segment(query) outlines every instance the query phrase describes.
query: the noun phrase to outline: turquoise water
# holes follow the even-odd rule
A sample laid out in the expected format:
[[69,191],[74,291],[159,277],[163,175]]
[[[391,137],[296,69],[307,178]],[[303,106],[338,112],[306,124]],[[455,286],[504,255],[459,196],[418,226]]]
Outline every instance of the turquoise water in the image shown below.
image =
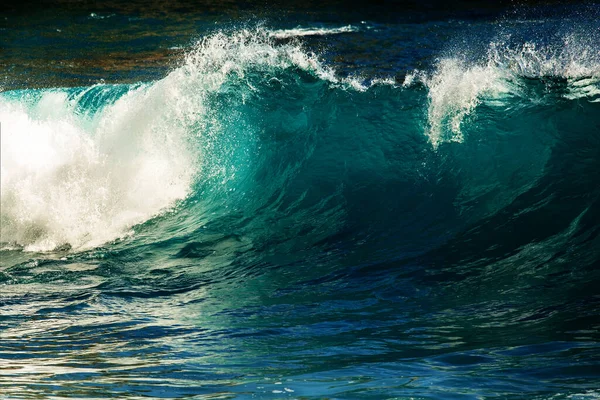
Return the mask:
[[[22,23],[8,24],[0,109],[2,162],[0,280],[0,398],[101,398],[570,399],[594,399],[600,397],[600,269],[600,25],[596,7],[581,9],[545,9],[474,18],[459,16],[412,21],[317,14],[298,21],[295,14],[259,22],[234,19],[215,27],[212,15],[199,22],[116,12],[32,17],[31,33],[53,24],[60,30],[79,25],[79,35],[48,39],[53,45],[23,39]],[[112,54],[122,47],[132,50],[119,67],[79,65],[77,60]],[[46,54],[66,49],[65,67],[44,66]],[[76,43],[82,32],[105,47],[91,51]],[[152,38],[134,45],[121,35],[152,31]],[[107,39],[96,24],[111,22],[112,41]],[[161,62],[145,64],[154,45]]]

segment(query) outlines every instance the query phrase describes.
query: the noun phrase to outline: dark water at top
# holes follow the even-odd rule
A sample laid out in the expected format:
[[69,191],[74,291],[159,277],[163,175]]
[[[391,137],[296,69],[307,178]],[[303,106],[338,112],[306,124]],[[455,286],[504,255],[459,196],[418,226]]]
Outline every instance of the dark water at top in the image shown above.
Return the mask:
[[600,398],[600,10],[596,4],[531,6],[419,4],[326,2],[322,4],[190,3],[134,3],[97,4],[58,2],[37,9],[26,3],[9,6],[2,14],[0,104],[2,182],[0,220],[0,398],[99,398],[572,399]]

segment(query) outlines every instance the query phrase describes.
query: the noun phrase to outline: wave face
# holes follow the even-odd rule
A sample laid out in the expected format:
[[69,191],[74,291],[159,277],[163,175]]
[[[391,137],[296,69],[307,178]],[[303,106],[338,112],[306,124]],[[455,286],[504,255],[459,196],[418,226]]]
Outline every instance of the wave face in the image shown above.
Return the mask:
[[[0,92],[2,179],[1,205],[2,263],[0,273],[3,337],[0,362],[2,390],[17,395],[25,388],[64,397],[72,387],[85,396],[210,396],[323,396],[345,398],[443,398],[450,393],[459,397],[596,398],[599,353],[600,177],[600,59],[596,31],[564,31],[545,41],[500,35],[469,53],[453,49],[427,69],[414,69],[401,78],[343,77],[292,38],[309,35],[328,36],[324,28],[268,31],[263,28],[216,33],[194,44],[179,67],[156,82],[37,90],[29,89]],[[330,30],[335,36],[361,34],[347,25]]]

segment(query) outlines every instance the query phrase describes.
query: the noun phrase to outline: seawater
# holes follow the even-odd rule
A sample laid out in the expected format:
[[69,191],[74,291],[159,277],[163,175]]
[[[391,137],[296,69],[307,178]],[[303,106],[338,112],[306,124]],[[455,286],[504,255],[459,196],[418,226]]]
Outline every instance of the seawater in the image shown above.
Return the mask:
[[[1,143],[0,398],[209,398],[470,399],[493,398],[546,399],[594,399],[600,397],[600,50],[600,24],[595,7],[569,15],[436,20],[419,22],[338,21],[326,23],[285,21],[238,22],[179,36],[181,53],[164,71],[127,66],[109,83],[95,80],[104,70],[74,77],[58,70],[45,75],[15,66],[6,70],[0,100]],[[86,25],[114,19],[116,26],[126,26],[132,19],[116,13],[86,16]]]

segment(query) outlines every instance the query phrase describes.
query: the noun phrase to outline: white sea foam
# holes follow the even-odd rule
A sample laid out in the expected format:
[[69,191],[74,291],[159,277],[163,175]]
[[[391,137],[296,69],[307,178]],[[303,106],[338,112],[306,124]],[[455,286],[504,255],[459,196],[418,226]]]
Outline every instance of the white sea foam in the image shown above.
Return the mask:
[[207,82],[211,82],[214,87],[219,87],[230,74],[235,74],[240,77],[244,76],[246,70],[298,68],[312,73],[318,77],[338,87],[363,91],[375,85],[394,84],[394,79],[376,79],[368,81],[358,76],[353,76],[341,78],[336,73],[334,69],[322,63],[316,54],[306,50],[297,44],[274,44],[272,38],[272,32],[260,28],[253,30],[242,30],[231,33],[218,33],[201,40],[196,47],[187,54],[185,66],[178,72],[189,74],[193,76],[200,74],[206,75],[202,79]]
[[486,56],[477,61],[467,60],[459,56],[453,56],[440,59],[434,72],[429,74],[417,70],[406,76],[403,87],[412,86],[416,81],[425,84],[428,89],[429,104],[427,114],[429,126],[427,134],[434,148],[447,141],[463,141],[463,132],[461,126],[468,115],[484,100],[492,104],[496,101],[509,97],[518,97],[527,92],[522,92],[522,78],[561,78],[567,80],[567,91],[563,96],[570,99],[586,98],[590,101],[597,101],[600,93],[600,53],[596,44],[591,47],[587,37],[582,38],[570,35],[565,37],[560,45],[546,46],[538,46],[533,43],[525,43],[519,46],[512,46],[502,42],[491,43]]
[[160,97],[169,97],[165,88],[154,87],[149,90],[137,90],[125,96],[92,118],[79,116],[66,92],[58,90],[47,92],[34,104],[17,103],[4,99],[0,100],[0,118],[3,122],[1,140],[1,199],[2,241],[13,242],[25,246],[26,250],[41,251],[50,250],[67,243],[75,248],[95,246],[125,234],[130,226],[144,221],[175,201],[186,196],[193,178],[195,155],[186,146],[183,128],[170,120]]
[[439,62],[437,72],[426,80],[429,90],[428,120],[430,126],[428,134],[431,142],[435,148],[444,140],[461,142],[463,138],[461,125],[465,117],[470,114],[479,102],[480,96],[484,93],[491,96],[510,92],[503,81],[502,71],[496,68],[490,68],[486,66],[473,66],[467,67],[458,60],[454,59],[446,59]]
[[242,30],[231,33],[217,33],[200,41],[197,46],[187,54],[184,67],[176,72],[196,76],[201,73],[205,76],[203,80],[212,83],[213,87],[219,87],[232,73],[242,78],[248,69],[275,69],[279,70],[294,67],[313,72],[321,78],[335,83],[340,82],[332,69],[323,65],[315,54],[305,51],[299,46],[294,44],[274,45],[270,39],[270,33],[262,29]]

